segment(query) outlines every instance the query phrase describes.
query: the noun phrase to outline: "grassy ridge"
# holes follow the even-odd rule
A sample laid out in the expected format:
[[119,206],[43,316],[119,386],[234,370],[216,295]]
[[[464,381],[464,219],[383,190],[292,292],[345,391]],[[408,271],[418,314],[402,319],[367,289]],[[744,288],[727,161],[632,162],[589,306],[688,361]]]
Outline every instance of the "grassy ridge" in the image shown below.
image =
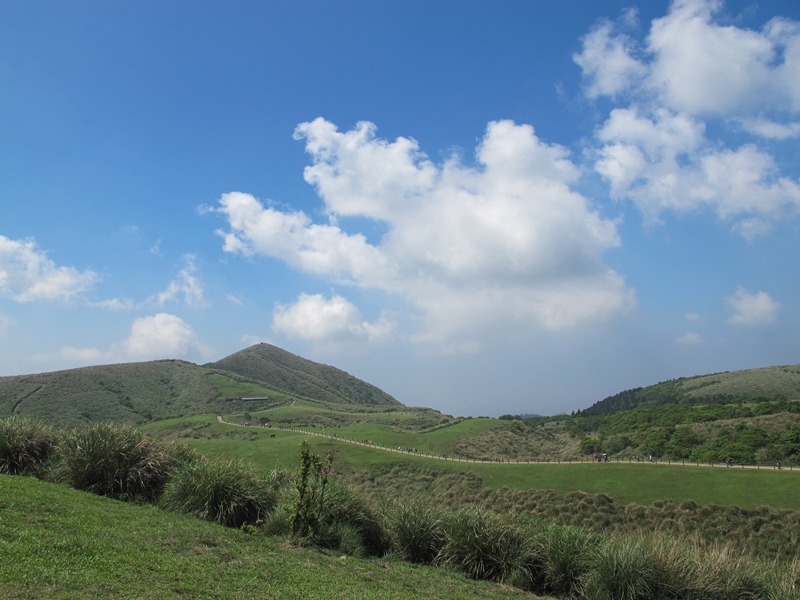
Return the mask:
[[[52,425],[71,426],[100,421],[137,424],[173,417],[222,411],[226,412],[268,407],[278,402],[298,397],[335,404],[365,405],[379,407],[403,406],[393,398],[375,387],[333,367],[312,362],[267,344],[260,344],[239,352],[216,363],[202,366],[179,360],[164,360],[88,367],[40,374],[0,377],[0,418],[14,414],[38,418]],[[270,399],[251,402],[240,400],[253,397]]]
[[108,421],[136,423],[194,412],[208,412],[216,406],[218,392],[208,380],[204,371],[191,363],[167,360],[91,367],[31,375],[0,378],[0,405],[3,417],[15,413],[39,418],[48,423],[60,425],[73,425],[90,421]]
[[142,598],[163,599],[179,597],[230,599],[248,598],[313,599],[393,599],[530,598],[536,597],[508,587],[468,580],[465,576],[426,566],[416,566],[392,560],[362,560],[310,550],[283,547],[277,538],[254,536],[148,506],[130,505],[33,479],[0,475],[0,597],[16,600],[46,598]]
[[266,343],[262,343],[243,350],[214,363],[209,363],[207,367],[236,373],[256,381],[267,382],[273,387],[301,397],[311,398],[325,402],[366,405],[400,405],[398,401],[378,388],[331,366],[313,362]]
[[666,404],[692,403],[703,402],[765,400],[784,398],[789,399],[800,399],[800,364],[735,371],[676,379],[641,388],[627,390],[606,398],[579,412],[585,416],[611,415],[620,411],[644,407],[660,406]]

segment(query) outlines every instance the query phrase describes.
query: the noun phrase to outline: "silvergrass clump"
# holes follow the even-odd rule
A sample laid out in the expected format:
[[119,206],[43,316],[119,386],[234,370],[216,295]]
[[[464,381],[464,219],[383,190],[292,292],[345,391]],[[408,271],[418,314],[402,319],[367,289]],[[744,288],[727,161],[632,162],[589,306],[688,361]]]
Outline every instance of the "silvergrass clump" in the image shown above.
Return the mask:
[[764,574],[768,571],[761,562],[743,553],[734,551],[731,546],[721,546],[710,551],[686,539],[679,540],[659,533],[654,536],[618,536],[598,548],[592,568],[582,577],[581,588],[582,597],[588,600],[615,600],[688,599],[721,600],[768,598],[774,585]]
[[161,507],[177,512],[191,514],[197,517],[223,525],[238,528],[244,525],[252,525],[268,516],[275,507],[277,500],[277,492],[271,489],[266,481],[250,467],[239,461],[201,458],[186,463],[172,474],[164,489],[160,502]]
[[64,433],[59,443],[51,475],[54,480],[66,483],[73,488],[122,500],[153,501],[157,499],[172,471],[190,456],[190,452],[183,446],[160,442],[149,437],[131,426],[108,423],[96,423],[86,427],[70,430]]
[[510,583],[518,587],[529,588],[541,577],[541,565],[534,537],[530,528],[512,518],[479,509],[467,509],[453,512],[446,518],[444,543],[437,557],[437,563],[462,570],[475,579]]
[[429,504],[417,501],[407,502],[397,502],[385,508],[383,514],[384,527],[392,550],[400,559],[415,563],[432,564],[441,550],[445,539],[445,533],[444,522],[445,514],[442,508]]
[[542,591],[549,593],[568,596],[578,587],[581,578],[591,568],[597,552],[601,547],[602,538],[599,534],[576,527],[570,526],[560,526],[550,524],[537,533],[543,567]]
[[56,444],[56,436],[50,427],[38,420],[16,415],[0,420],[0,474],[41,476],[47,469]]
[[659,591],[653,588],[652,563],[649,549],[644,540],[622,537],[611,541],[600,548],[595,557],[593,568],[584,574],[581,584],[582,597],[588,600],[651,600],[659,597]]
[[[346,484],[336,481],[328,483],[319,519],[320,525],[311,542],[319,545],[337,548],[346,554],[363,555],[382,555],[387,551],[389,543],[379,518],[365,497]],[[356,535],[360,541],[359,545],[355,543]]]

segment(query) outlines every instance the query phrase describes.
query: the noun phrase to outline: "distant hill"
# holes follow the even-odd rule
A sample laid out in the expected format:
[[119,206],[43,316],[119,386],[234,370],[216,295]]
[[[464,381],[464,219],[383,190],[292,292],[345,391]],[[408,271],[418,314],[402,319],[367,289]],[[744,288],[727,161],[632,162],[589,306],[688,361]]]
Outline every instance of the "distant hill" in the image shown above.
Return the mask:
[[635,455],[675,460],[772,464],[789,461],[796,464],[800,458],[800,364],[745,370],[671,380],[646,387],[627,390],[606,398],[585,409],[572,414],[529,420],[540,425],[547,424],[550,431],[567,431],[579,443],[582,454],[607,453],[611,456],[629,458]]
[[606,398],[577,413],[584,416],[606,416],[631,409],[676,404],[725,403],[786,399],[791,400],[800,399],[800,364],[726,372],[701,376],[680,378],[645,387],[627,390]]
[[255,407],[248,397],[277,400],[298,397],[329,403],[359,405],[401,405],[396,399],[377,388],[333,367],[313,362],[267,344],[258,344],[219,361],[201,366],[181,360],[167,360],[95,366],[39,374],[0,377],[0,417],[18,414],[38,417],[48,423],[66,426],[101,420],[136,424],[159,419],[220,411],[232,412]]
[[293,394],[326,402],[365,405],[400,405],[397,400],[373,385],[360,380],[337,368],[305,359],[275,346],[265,343],[260,343],[215,362],[204,365],[206,368],[230,372]]

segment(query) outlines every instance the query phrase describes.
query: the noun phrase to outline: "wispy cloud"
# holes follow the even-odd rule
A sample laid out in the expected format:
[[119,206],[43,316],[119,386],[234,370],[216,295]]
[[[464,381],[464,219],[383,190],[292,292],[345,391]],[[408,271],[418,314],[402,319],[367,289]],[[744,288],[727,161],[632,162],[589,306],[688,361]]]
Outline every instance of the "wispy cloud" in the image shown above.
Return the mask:
[[164,305],[171,302],[182,302],[189,306],[205,306],[204,291],[202,282],[197,276],[196,257],[192,254],[186,254],[183,258],[184,267],[180,270],[178,274],[168,285],[166,289],[156,294],[151,300],[160,306]]

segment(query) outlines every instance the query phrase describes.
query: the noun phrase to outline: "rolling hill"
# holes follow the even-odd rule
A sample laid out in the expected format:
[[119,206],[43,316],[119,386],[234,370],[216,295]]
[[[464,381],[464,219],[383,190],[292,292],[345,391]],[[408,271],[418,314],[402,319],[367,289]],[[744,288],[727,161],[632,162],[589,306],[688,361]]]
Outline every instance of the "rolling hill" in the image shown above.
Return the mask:
[[383,406],[401,406],[397,400],[379,389],[336,368],[310,361],[268,344],[258,344],[219,361],[203,365],[177,360],[163,360],[87,367],[39,374],[0,377],[0,417],[19,414],[37,417],[48,423],[65,426],[100,420],[137,424],[159,419],[212,412],[244,410],[297,397],[333,404]]
[[800,399],[800,364],[743,370],[700,376],[680,378],[641,388],[633,388],[606,398],[579,412],[583,416],[610,415],[624,410],[673,404],[725,403],[747,401],[787,399]]
[[334,367],[305,359],[270,344],[262,343],[243,350],[216,362],[205,365],[206,368],[233,373],[268,385],[278,390],[285,390],[292,394],[326,402],[365,405],[400,405],[398,401],[378,388],[354,377]]

